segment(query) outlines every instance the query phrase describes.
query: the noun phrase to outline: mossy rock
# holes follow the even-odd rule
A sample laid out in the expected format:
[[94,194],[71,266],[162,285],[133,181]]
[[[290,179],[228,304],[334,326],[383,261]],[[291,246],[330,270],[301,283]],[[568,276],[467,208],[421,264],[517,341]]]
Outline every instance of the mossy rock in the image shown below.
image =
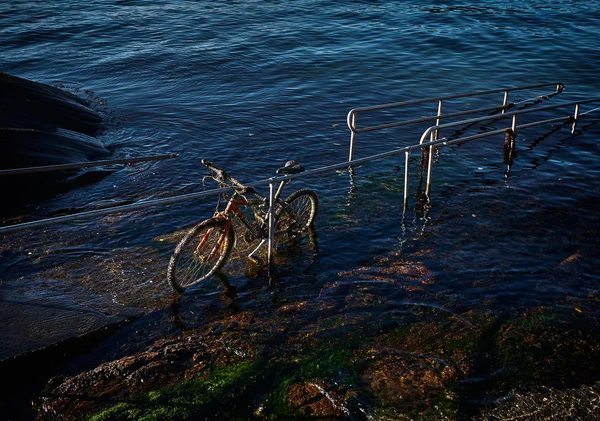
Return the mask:
[[512,387],[534,387],[540,385],[552,387],[576,387],[582,383],[592,384],[600,375],[600,332],[597,327],[591,326],[588,319],[584,323],[574,318],[541,309],[508,320],[498,331],[495,340],[498,369],[502,369],[504,381]]

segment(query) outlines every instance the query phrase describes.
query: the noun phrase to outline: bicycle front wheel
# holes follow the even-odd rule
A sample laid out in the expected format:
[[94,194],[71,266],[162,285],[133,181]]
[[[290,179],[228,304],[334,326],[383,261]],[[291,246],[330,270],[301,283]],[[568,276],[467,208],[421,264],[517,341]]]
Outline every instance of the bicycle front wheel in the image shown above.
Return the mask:
[[313,190],[303,189],[292,193],[277,210],[275,226],[275,235],[280,237],[285,236],[290,239],[294,238],[306,231],[313,224],[318,208],[318,196]]
[[225,262],[232,249],[235,240],[233,228],[228,221],[209,219],[193,227],[177,246],[169,262],[167,273],[167,279],[172,288],[180,292],[188,287],[206,279],[218,270]]

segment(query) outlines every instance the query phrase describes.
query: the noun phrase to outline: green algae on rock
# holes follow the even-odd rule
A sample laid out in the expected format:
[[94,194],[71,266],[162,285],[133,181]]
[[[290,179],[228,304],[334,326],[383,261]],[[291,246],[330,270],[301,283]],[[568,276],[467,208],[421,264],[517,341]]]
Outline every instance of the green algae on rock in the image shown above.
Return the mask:
[[[40,419],[75,419],[82,416],[97,414],[96,419],[156,419],[160,417],[175,419],[192,419],[210,416],[225,419],[383,419],[406,420],[456,419],[491,414],[507,396],[529,396],[534,403],[536,390],[554,387],[553,397],[567,399],[558,388],[567,386],[593,397],[583,385],[574,383],[585,377],[577,366],[581,362],[591,382],[597,380],[600,343],[592,330],[584,330],[577,321],[581,314],[575,311],[560,313],[539,308],[504,314],[468,312],[459,313],[422,302],[408,302],[385,318],[380,317],[375,308],[388,303],[373,283],[345,283],[341,280],[323,285],[317,300],[297,299],[273,300],[239,310],[212,314],[202,328],[157,342],[145,351],[121,360],[106,363],[91,371],[50,384]],[[564,358],[565,352],[578,357],[577,362]]]

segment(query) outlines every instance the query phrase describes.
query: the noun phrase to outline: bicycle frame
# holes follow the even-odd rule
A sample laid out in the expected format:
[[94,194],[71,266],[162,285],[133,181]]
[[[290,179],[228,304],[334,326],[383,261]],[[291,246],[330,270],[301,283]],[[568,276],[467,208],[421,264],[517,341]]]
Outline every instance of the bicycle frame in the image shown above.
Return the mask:
[[[267,226],[268,218],[262,221],[258,228],[249,222],[247,217],[243,213],[239,206],[248,206],[255,207],[264,203],[267,198],[257,195],[261,199],[249,200],[242,195],[234,192],[229,199],[226,207],[223,212],[219,212],[215,215],[224,215],[227,221],[225,228],[219,241],[219,245],[226,236],[231,228],[232,222],[231,214],[241,221],[251,234],[253,238],[261,240],[259,244],[248,256],[249,259],[256,260],[254,256],[264,245],[268,240],[268,233]],[[284,208],[286,207],[284,203],[280,198],[284,186],[290,182],[282,181],[281,182],[274,196],[275,202]],[[270,207],[266,214],[268,216],[272,214]]]
[[[246,229],[242,236],[251,248],[255,240],[261,241],[247,257],[255,262],[262,262],[255,254],[268,243],[268,264],[271,265],[272,253],[276,239],[285,242],[293,240],[311,227],[318,208],[318,197],[315,192],[309,189],[302,189],[292,192],[285,200],[281,199],[283,188],[290,183],[290,179],[278,180],[271,179],[269,186],[269,195],[266,197],[257,192],[252,186],[245,185],[208,161],[203,159],[201,163],[211,170],[211,175],[204,176],[203,181],[207,178],[213,179],[225,193],[218,201],[217,207],[212,217],[197,224],[183,237],[174,250],[167,269],[167,280],[175,290],[181,292],[187,287],[203,280],[212,275],[226,263],[239,236],[235,231],[243,228],[233,222],[235,217]],[[304,171],[303,167],[293,160],[277,170],[276,174],[291,175]],[[254,218],[243,208],[251,206]]]

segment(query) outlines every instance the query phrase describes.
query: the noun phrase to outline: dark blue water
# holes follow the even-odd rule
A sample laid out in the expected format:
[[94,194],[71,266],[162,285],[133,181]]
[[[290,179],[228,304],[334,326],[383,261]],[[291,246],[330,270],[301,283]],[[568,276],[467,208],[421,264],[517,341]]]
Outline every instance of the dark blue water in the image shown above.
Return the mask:
[[[347,112],[353,108],[436,96],[549,82],[563,82],[567,90],[544,104],[600,96],[598,36],[600,31],[600,1],[502,1],[458,2],[424,1],[333,2],[319,1],[145,1],[39,2],[13,0],[0,3],[0,71],[60,87],[89,99],[108,121],[102,140],[119,157],[177,153],[178,159],[120,169],[95,184],[72,190],[24,210],[31,219],[67,212],[203,190],[201,158],[208,158],[244,182],[266,178],[288,159],[297,159],[310,169],[345,161],[348,155]],[[589,113],[573,136],[567,127],[547,125],[519,132],[516,159],[509,171],[502,159],[503,136],[441,150],[436,158],[431,205],[424,206],[416,197],[418,163],[415,157],[408,212],[402,217],[403,156],[358,167],[351,187],[347,172],[336,172],[294,183],[315,189],[322,199],[314,243],[282,264],[277,280],[279,293],[294,299],[339,300],[359,286],[390,300],[380,313],[393,312],[395,303],[418,302],[460,313],[469,309],[497,312],[536,306],[575,306],[591,317],[598,317],[598,178],[600,174],[598,113]],[[168,235],[212,214],[214,200],[190,202],[10,235],[4,240],[2,283],[23,295],[48,294],[48,287],[66,295],[83,286],[94,294],[108,295],[115,303],[153,309],[169,292],[162,279],[173,244]],[[416,143],[424,126],[414,132],[399,129],[358,136],[357,157]],[[230,280],[236,287],[243,307],[271,293],[267,280],[233,272]],[[395,273],[392,282],[379,282],[381,268],[403,259],[430,273],[426,283]],[[212,281],[190,293],[189,301],[200,310],[220,303],[218,282]],[[435,113],[433,108],[408,110],[401,118]],[[552,87],[537,93],[524,92],[521,99],[553,92]]]

